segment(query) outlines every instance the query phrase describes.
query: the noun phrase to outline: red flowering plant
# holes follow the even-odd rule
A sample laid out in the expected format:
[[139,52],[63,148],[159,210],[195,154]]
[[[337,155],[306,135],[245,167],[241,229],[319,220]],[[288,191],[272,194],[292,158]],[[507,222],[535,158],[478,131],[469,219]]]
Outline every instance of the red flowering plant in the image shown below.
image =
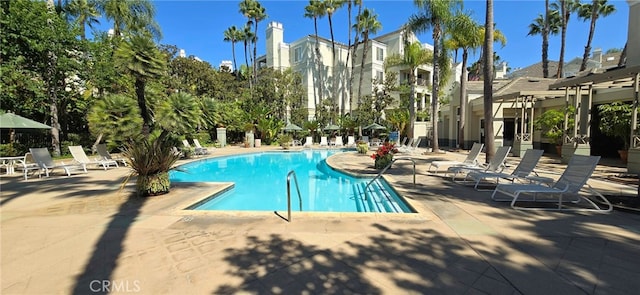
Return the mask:
[[394,143],[389,142],[385,142],[382,146],[378,147],[377,151],[370,157],[375,160],[374,165],[375,169],[382,169],[388,165],[393,159],[393,155],[398,152],[398,149],[396,148]]

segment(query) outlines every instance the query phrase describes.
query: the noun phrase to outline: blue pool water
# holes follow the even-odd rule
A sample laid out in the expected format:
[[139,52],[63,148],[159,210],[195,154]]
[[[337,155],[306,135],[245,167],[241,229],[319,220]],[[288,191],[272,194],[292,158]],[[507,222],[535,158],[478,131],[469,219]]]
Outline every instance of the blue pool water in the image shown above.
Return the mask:
[[[295,170],[302,198],[302,211],[331,212],[382,212],[389,211],[412,212],[409,206],[382,180],[382,186],[386,188],[387,195],[364,197],[363,188],[372,178],[357,178],[336,171],[327,166],[325,158],[342,150],[304,150],[302,151],[274,152],[266,152],[207,159],[186,164],[170,172],[170,181],[181,182],[232,182],[236,185],[231,189],[191,209],[200,210],[247,210],[264,211],[287,210],[286,178],[289,171]],[[299,211],[298,197],[292,177],[291,187],[292,211]]]

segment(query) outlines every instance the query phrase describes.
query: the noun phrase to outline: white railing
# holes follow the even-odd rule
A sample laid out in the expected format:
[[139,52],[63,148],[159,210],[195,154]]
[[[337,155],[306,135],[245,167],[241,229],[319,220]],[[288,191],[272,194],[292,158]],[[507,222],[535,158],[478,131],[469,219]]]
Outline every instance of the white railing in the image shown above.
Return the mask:
[[567,135],[564,136],[564,143],[567,144],[575,143],[580,144],[588,144],[590,140],[590,138],[588,135],[584,134],[579,134],[574,137]]
[[531,134],[529,133],[523,133],[519,134],[516,134],[516,141],[524,142],[528,142],[531,141]]

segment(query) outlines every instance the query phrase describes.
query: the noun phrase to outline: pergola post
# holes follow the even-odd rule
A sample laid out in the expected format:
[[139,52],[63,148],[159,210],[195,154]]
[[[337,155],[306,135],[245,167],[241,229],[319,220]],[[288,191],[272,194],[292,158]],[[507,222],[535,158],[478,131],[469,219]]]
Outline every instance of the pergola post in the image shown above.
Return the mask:
[[[633,106],[633,111],[631,121],[630,148],[628,154],[627,169],[629,173],[635,173],[640,174],[640,136],[638,130],[638,108],[640,104],[640,73],[635,73],[634,76],[633,87],[634,91]],[[638,189],[640,196],[640,186]]]

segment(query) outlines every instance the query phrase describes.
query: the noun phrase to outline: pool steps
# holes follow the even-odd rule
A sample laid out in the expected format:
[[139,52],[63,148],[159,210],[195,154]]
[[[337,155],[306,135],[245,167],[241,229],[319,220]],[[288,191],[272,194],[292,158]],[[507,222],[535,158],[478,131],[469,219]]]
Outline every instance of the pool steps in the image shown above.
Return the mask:
[[403,211],[402,207],[395,201],[379,180],[375,180],[369,187],[368,191],[365,191],[366,183],[361,183],[357,185],[354,185],[354,189],[356,206],[360,212],[369,212],[392,213],[402,213]]

